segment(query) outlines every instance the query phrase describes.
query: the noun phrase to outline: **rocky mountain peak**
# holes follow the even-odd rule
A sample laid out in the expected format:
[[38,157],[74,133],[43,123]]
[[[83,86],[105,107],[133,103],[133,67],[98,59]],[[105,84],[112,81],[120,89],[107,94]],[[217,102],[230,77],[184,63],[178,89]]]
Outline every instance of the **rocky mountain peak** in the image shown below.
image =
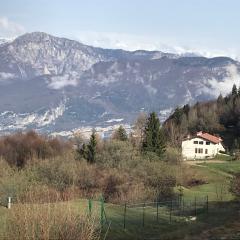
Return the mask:
[[122,50],[95,48],[69,39],[56,37],[42,32],[26,33],[11,42],[0,45],[0,133],[9,129],[28,128],[41,128],[41,131],[56,131],[69,130],[83,126],[89,126],[106,125],[112,123],[112,119],[122,119],[123,123],[130,123],[140,111],[155,111],[165,115],[178,105],[215,98],[220,93],[229,92],[234,82],[239,84],[240,74],[240,63],[227,57],[209,58],[194,56],[181,56],[165,52],[140,50],[132,52]]

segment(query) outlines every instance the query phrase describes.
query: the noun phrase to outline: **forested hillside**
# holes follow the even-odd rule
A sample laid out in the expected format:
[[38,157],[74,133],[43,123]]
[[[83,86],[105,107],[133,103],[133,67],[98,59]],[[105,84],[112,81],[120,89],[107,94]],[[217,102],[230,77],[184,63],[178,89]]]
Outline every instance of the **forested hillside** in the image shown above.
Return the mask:
[[193,106],[185,105],[180,108],[176,108],[173,114],[165,121],[164,126],[165,130],[172,145],[179,145],[184,137],[188,134],[193,134],[199,131],[205,131],[222,137],[225,145],[229,151],[233,151],[239,149],[240,141],[240,89],[237,89],[237,85],[233,85],[232,92],[225,97],[221,95],[214,101],[205,102],[201,103],[197,103]]

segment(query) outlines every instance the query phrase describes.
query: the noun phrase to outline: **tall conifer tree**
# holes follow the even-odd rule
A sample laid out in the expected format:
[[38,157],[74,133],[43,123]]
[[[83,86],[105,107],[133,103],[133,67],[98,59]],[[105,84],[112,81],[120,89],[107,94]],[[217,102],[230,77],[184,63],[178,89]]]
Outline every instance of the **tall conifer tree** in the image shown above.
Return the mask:
[[128,140],[128,136],[126,131],[122,125],[120,125],[118,129],[113,133],[113,139],[115,139],[121,141],[126,141]]
[[232,94],[233,96],[237,96],[238,94],[238,92],[236,84],[234,84],[232,88]]
[[147,120],[147,121],[144,133],[144,140],[142,146],[142,150],[146,152],[155,152],[158,156],[162,156],[165,151],[165,144],[164,135],[162,130],[160,127],[160,122],[155,112],[152,112],[149,116]]
[[88,148],[87,151],[88,149],[87,154],[88,155],[87,158],[88,162],[91,163],[95,163],[96,159],[96,156],[97,142],[95,130],[93,130],[91,135],[89,143],[87,147]]

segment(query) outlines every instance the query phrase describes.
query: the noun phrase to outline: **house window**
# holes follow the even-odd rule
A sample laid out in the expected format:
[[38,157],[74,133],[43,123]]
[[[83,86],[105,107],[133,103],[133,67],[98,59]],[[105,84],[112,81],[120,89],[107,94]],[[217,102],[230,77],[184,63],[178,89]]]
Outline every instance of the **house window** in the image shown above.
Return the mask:
[[203,149],[201,148],[199,148],[198,151],[199,154],[202,154],[203,153]]
[[208,141],[207,140],[206,145],[210,145],[210,142]]
[[199,144],[203,145],[203,141],[199,141]]
[[195,149],[195,153],[197,154],[198,153],[198,149],[196,147]]
[[208,149],[205,149],[205,154],[208,154]]
[[197,144],[198,144],[198,141],[195,141],[192,143]]

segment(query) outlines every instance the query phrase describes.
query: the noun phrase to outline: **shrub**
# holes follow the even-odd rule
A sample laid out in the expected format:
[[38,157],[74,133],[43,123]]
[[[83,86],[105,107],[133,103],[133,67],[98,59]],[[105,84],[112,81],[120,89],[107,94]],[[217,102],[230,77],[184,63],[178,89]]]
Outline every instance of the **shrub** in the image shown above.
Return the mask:
[[28,189],[33,183],[34,185],[34,181],[31,176],[31,172],[27,171],[18,171],[14,168],[10,168],[8,164],[5,162],[1,160],[0,163],[0,204],[6,206],[7,204],[7,199],[8,197],[12,197],[13,202],[14,201],[21,196],[22,193]]
[[135,153],[133,148],[128,142],[113,140],[111,141],[106,141],[101,152],[101,153],[98,154],[97,159],[97,163],[105,167],[118,168],[123,168],[124,166],[128,166],[128,163],[130,163]]
[[37,165],[33,166],[32,171],[33,171],[35,176],[36,176],[37,181],[49,186],[51,186],[62,192],[66,190],[69,187],[75,184],[77,180],[77,164],[73,156],[69,155],[65,157],[69,160],[65,160],[64,156],[60,157],[57,157],[53,159],[49,159],[39,162]]
[[96,196],[94,195],[99,195],[101,190],[100,189],[100,184],[102,176],[101,176],[100,172],[95,165],[91,165],[83,161],[83,162],[78,163],[77,174],[77,180],[76,185],[80,190],[83,196],[92,197]]
[[61,155],[65,151],[70,148],[70,144],[66,142],[61,141],[57,138],[53,139],[50,139],[46,137],[39,135],[33,131],[30,131],[26,133],[18,133],[0,138],[0,155],[12,166],[16,166],[20,168],[24,167],[28,161],[34,158],[43,159],[50,157]]
[[167,147],[166,150],[165,154],[164,155],[164,160],[171,164],[179,164],[181,162],[182,158],[181,151],[179,149],[171,147]]
[[119,176],[114,175],[110,175],[105,179],[103,191],[103,195],[105,200],[108,201],[112,198],[119,197],[119,192],[118,187],[121,183],[122,185],[122,181],[119,177]]
[[142,170],[138,169],[139,177],[142,179],[144,179],[144,183],[146,188],[151,188],[154,193],[155,197],[155,199],[158,198],[167,198],[173,195],[173,189],[176,185],[176,176],[175,169],[171,166],[163,162],[144,162],[146,163],[141,166],[138,167],[143,169]]
[[236,196],[238,198],[240,198],[240,173],[239,173],[235,175],[232,179],[230,183],[230,192]]

